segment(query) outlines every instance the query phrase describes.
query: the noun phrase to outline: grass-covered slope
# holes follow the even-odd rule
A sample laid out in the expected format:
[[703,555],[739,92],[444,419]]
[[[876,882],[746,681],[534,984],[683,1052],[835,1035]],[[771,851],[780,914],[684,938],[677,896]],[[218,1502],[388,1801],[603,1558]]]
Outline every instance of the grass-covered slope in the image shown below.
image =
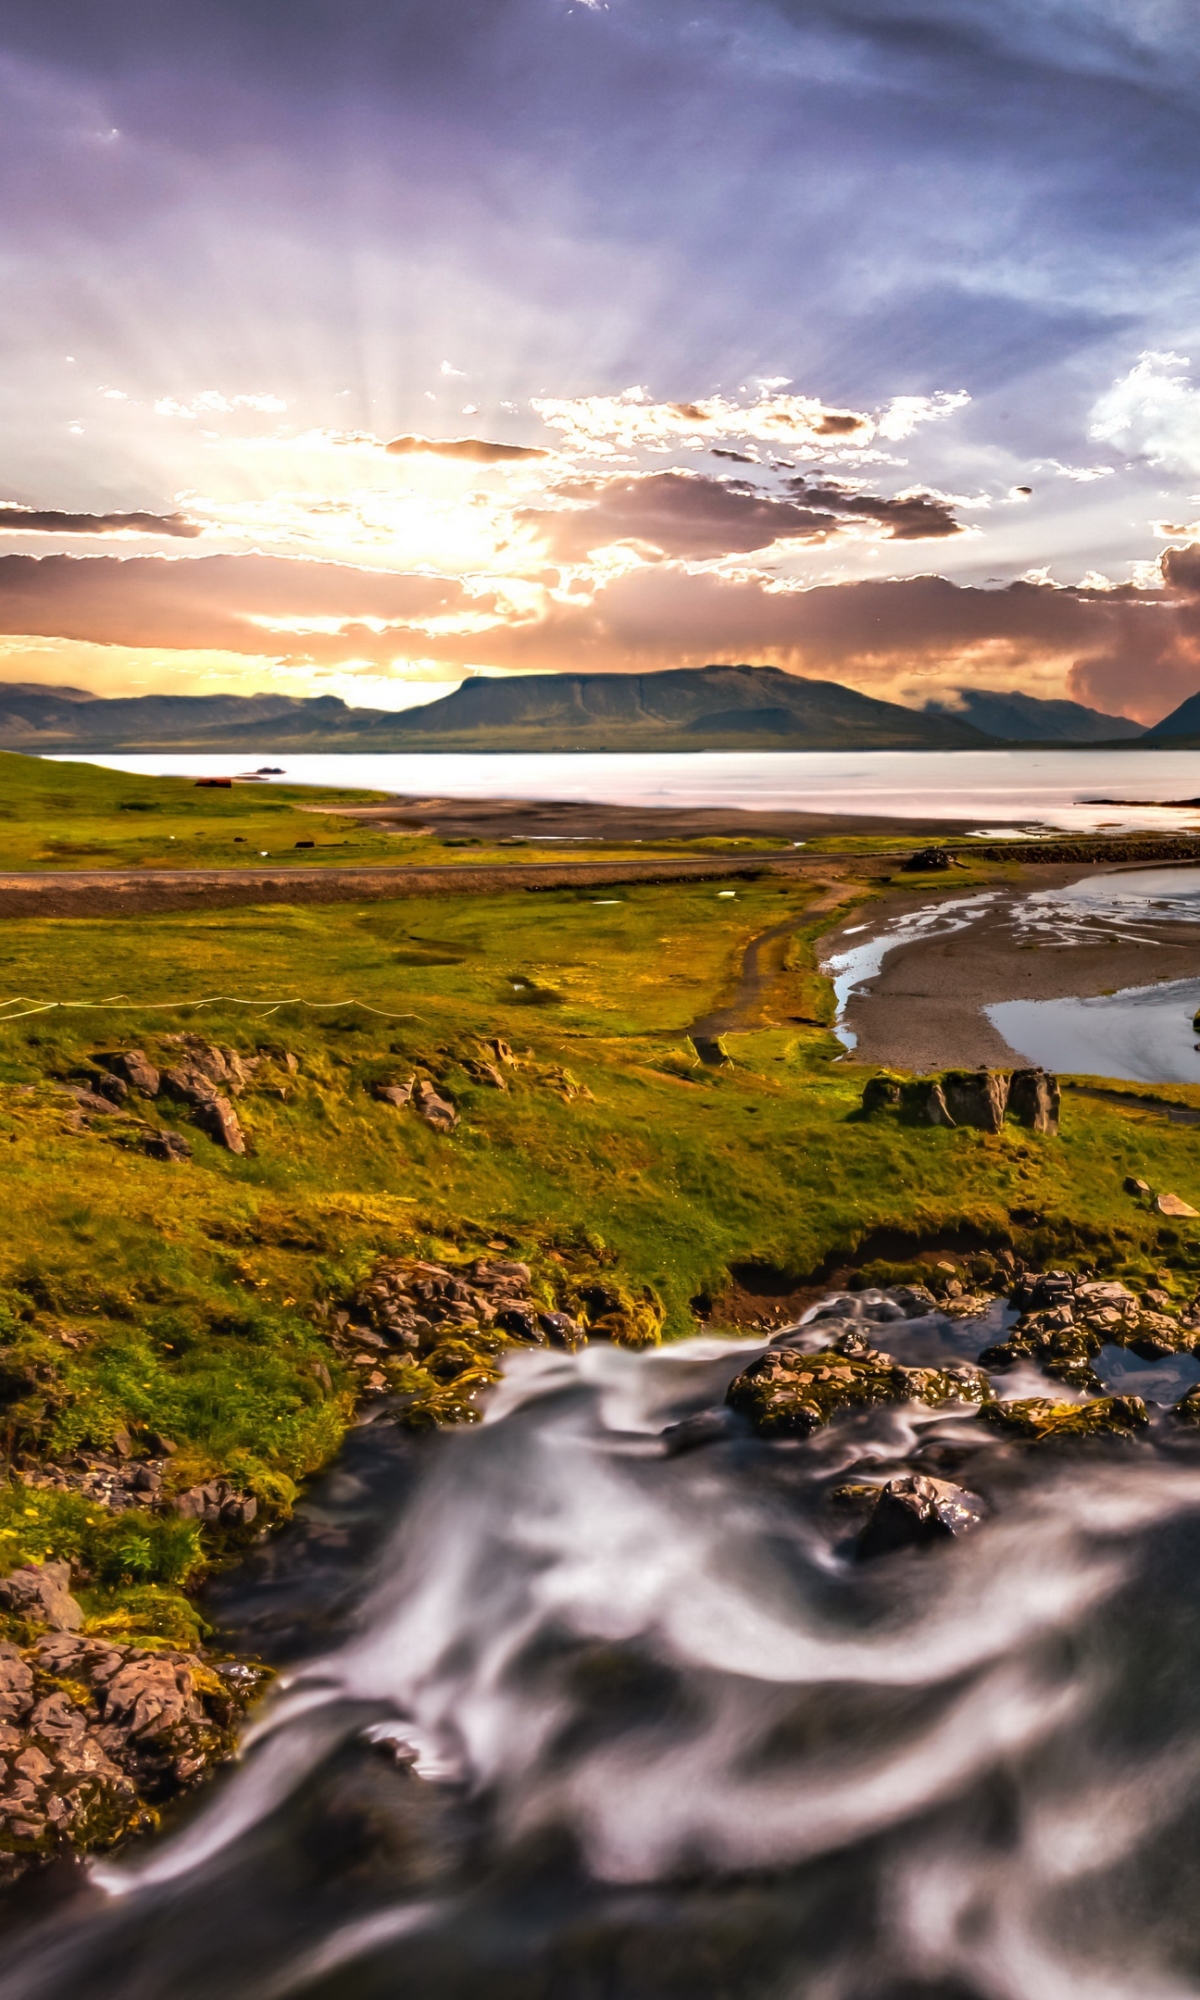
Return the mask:
[[[11,921],[0,927],[0,993],[12,997],[0,1033],[0,1415],[9,1452],[33,1462],[162,1437],[176,1446],[166,1478],[177,1491],[220,1476],[259,1502],[258,1529],[335,1450],[354,1406],[354,1360],[330,1336],[337,1312],[384,1254],[457,1261],[495,1253],[526,1261],[547,1304],[599,1277],[651,1302],[669,1337],[695,1327],[693,1300],[715,1300],[717,1322],[745,1317],[755,1286],[785,1289],[857,1261],[874,1274],[907,1266],[921,1253],[960,1256],[1013,1243],[1030,1258],[1066,1256],[1144,1278],[1166,1259],[1192,1285],[1200,1266],[1190,1224],[1169,1224],[1123,1192],[1129,1173],[1200,1206],[1200,1140],[1139,1108],[1067,1095],[1061,1137],[924,1129],[856,1115],[863,1079],[830,1034],[797,1018],[828,1018],[829,997],[813,970],[814,886],[763,880],[728,895],[702,883],[305,908],[281,907],[115,921]],[[114,1511],[15,1480],[0,1489],[2,1561],[66,1554],[91,1577],[90,1614],[135,1630],[179,1630],[179,1590],[221,1549],[224,1534],[180,1516]],[[169,1065],[187,1032],[262,1059],[237,1107],[249,1148],[239,1158],[187,1125],[193,1157],[176,1165],[146,1156],[129,1121],[94,1113],[81,1125],[65,1086],[112,1050],[137,1046]],[[790,918],[796,930],[746,1031],[728,1036],[729,1066],[703,1068],[685,1030],[731,992],[747,941]],[[454,1132],[435,1132],[412,1108],[376,1101],[374,1084],[426,1075],[460,1114]],[[517,1055],[497,1088],[480,1066],[497,1037]],[[178,1124],[182,1113],[154,1101],[139,1116]],[[410,1394],[429,1392],[422,1368],[405,1362]]]

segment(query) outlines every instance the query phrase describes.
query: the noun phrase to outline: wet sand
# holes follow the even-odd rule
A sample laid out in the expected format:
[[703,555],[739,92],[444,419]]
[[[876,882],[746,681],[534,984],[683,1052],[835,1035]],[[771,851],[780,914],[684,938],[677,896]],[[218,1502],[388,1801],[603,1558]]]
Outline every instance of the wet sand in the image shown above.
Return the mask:
[[327,816],[336,812],[362,822],[410,833],[419,829],[433,831],[443,840],[477,840],[487,846],[506,839],[564,843],[576,840],[622,845],[706,838],[752,838],[799,841],[828,836],[894,838],[909,850],[931,840],[967,834],[975,822],[945,818],[932,809],[927,819],[699,806],[686,808],[512,799],[466,799],[396,796],[383,805],[304,808]]
[[[1090,996],[1166,981],[1200,977],[1200,928],[1191,923],[1155,924],[1155,943],[1130,943],[1116,938],[1063,945],[1014,938],[1009,913],[1031,890],[1065,886],[1095,872],[1075,866],[1026,871],[1020,884],[1005,888],[969,928],[941,937],[912,939],[889,952],[867,990],[849,1000],[844,1020],[857,1039],[854,1061],[921,1071],[953,1066],[1009,1066],[1023,1062],[986,1018],[983,1009],[1003,1000],[1043,1000]],[[868,927],[847,937],[841,927],[828,935],[823,956],[864,943],[888,928],[897,916],[935,904],[938,896],[917,892],[885,901]]]

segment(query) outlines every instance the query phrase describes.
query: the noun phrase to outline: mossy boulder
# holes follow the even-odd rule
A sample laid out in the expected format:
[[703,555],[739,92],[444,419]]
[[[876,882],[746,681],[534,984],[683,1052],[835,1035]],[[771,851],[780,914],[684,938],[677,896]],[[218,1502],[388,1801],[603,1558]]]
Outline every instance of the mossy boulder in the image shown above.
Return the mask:
[[1100,1436],[1128,1438],[1147,1427],[1149,1420],[1145,1404],[1139,1397],[1114,1395],[1079,1403],[1059,1403],[1047,1398],[1033,1398],[1007,1402],[992,1402],[981,1409],[980,1414],[987,1421],[1027,1441],[1036,1443]]
[[764,1436],[806,1436],[839,1416],[875,1406],[916,1400],[935,1407],[955,1403],[983,1404],[992,1393],[983,1372],[964,1363],[945,1369],[901,1367],[887,1354],[873,1350],[851,1357],[831,1348],[810,1355],[784,1348],[770,1350],[733,1381],[727,1395],[729,1406],[750,1419],[758,1433]]

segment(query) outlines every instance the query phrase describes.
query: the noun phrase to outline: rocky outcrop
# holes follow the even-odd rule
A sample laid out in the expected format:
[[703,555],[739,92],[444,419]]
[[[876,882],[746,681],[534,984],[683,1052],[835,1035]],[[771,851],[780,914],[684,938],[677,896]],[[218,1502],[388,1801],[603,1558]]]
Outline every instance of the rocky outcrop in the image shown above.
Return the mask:
[[209,1101],[200,1103],[195,1110],[193,1122],[216,1144],[237,1155],[245,1155],[246,1143],[236,1112],[228,1098],[222,1095],[214,1095]]
[[70,1593],[70,1567],[66,1562],[52,1562],[23,1566],[0,1580],[0,1608],[23,1619],[37,1622],[55,1631],[75,1631],[82,1625],[84,1616],[81,1606]]
[[995,1401],[980,1412],[987,1421],[1023,1439],[1037,1444],[1091,1437],[1130,1438],[1148,1425],[1149,1419],[1145,1404],[1139,1397],[1113,1395],[1081,1403],[1059,1403],[1047,1398],[1031,1398],[1008,1402]]
[[759,1436],[807,1436],[836,1417],[874,1406],[915,1401],[936,1407],[957,1403],[979,1405],[992,1395],[984,1371],[965,1363],[942,1369],[900,1366],[889,1354],[872,1349],[853,1332],[829,1348],[810,1353],[776,1345],[734,1380],[727,1394],[728,1405],[750,1420]]
[[1022,1069],[1010,1073],[982,1068],[976,1071],[950,1070],[935,1076],[904,1080],[885,1072],[869,1079],[862,1090],[861,1111],[865,1117],[896,1109],[911,1123],[939,1126],[965,1126],[998,1133],[1007,1115],[1031,1130],[1052,1135],[1057,1133],[1061,1094],[1056,1078],[1041,1069]]
[[413,1086],[411,1102],[418,1113],[433,1129],[443,1132],[451,1132],[459,1122],[458,1114],[451,1103],[440,1095],[432,1083],[422,1078]]
[[243,1668],[229,1680],[191,1653],[115,1644],[71,1631],[52,1630],[28,1646],[0,1643],[0,1883],[61,1854],[109,1846],[129,1832],[152,1823],[153,1809],[190,1785],[232,1750],[232,1730],[243,1696],[266,1677],[261,1670]]

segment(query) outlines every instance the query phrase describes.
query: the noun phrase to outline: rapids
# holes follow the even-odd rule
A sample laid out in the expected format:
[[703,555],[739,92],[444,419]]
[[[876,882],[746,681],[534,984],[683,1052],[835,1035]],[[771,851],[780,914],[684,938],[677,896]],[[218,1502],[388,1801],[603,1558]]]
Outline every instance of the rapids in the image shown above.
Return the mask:
[[[381,1423],[358,1430],[340,1467],[315,1489],[300,1522],[213,1599],[220,1618],[289,1663],[248,1730],[239,1760],[156,1837],[90,1869],[87,1888],[9,1921],[0,2000],[630,2000],[1180,2000],[1200,1993],[1200,1447],[1161,1416],[1143,1441],[1061,1455],[1002,1444],[960,1412],[878,1408],[796,1442],[762,1443],[722,1408],[727,1383],[763,1346],[704,1338],[642,1355],[606,1348],[515,1355],[479,1427],[415,1442]],[[879,1481],[914,1461],[980,1493],[989,1518],[971,1535],[862,1563],[829,1491],[847,1478]],[[914,1363],[972,1356],[997,1335],[997,1308],[983,1321],[919,1320],[876,1330],[891,1352]]]

